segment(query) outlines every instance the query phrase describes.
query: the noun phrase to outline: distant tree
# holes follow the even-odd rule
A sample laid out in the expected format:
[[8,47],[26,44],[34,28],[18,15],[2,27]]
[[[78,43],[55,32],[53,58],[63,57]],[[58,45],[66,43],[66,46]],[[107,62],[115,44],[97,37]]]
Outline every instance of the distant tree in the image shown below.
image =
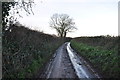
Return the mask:
[[72,18],[71,18],[66,14],[53,14],[53,16],[51,18],[50,23],[50,27],[56,30],[58,34],[59,37],[66,37],[66,35],[68,32],[72,32],[73,30],[77,29],[75,26],[75,21],[74,23]]

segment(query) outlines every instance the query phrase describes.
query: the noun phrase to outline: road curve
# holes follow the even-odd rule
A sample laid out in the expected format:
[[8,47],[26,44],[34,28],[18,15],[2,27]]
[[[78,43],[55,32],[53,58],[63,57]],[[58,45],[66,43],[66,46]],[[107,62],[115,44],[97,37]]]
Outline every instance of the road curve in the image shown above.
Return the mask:
[[71,43],[67,42],[65,43],[56,50],[56,52],[53,56],[53,57],[47,66],[47,67],[44,73],[44,78],[90,78],[88,79],[93,78],[100,78],[98,74],[93,70],[95,69],[93,69],[88,65],[86,61],[83,60],[85,59],[83,59],[78,55],[77,54],[70,46],[70,44]]

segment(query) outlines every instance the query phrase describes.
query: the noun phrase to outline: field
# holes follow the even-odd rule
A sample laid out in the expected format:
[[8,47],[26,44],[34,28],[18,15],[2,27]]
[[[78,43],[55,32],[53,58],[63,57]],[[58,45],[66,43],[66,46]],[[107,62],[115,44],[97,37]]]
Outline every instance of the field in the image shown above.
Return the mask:
[[97,36],[95,37],[82,37],[76,38],[72,40],[71,39],[71,44],[72,48],[74,48],[79,54],[80,55],[84,57],[88,62],[90,62],[93,67],[97,70],[98,70],[101,75],[106,78],[118,78],[120,75],[120,70],[119,66],[120,62],[119,64],[120,57],[118,53],[119,52],[118,49],[119,49],[118,46],[119,41],[118,37],[102,36]]

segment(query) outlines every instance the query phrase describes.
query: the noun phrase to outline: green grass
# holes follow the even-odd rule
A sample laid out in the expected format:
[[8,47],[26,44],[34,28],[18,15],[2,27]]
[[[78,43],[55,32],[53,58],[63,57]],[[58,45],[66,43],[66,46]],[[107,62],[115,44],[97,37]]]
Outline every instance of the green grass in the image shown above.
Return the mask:
[[72,48],[74,48],[78,53],[86,58],[92,63],[95,68],[102,72],[102,74],[106,77],[118,78],[120,74],[120,68],[118,67],[118,63],[119,59],[118,61],[119,58],[117,54],[119,54],[115,52],[118,52],[113,49],[109,50],[106,50],[99,47],[88,46],[87,44],[80,42],[78,42],[74,40],[72,40],[71,43]]
[[34,73],[35,75],[36,71],[40,70],[38,69],[41,68],[45,60],[40,58],[38,59],[40,60],[32,60],[31,66],[30,64],[29,67],[25,69],[22,69],[24,70],[19,72],[17,77],[22,78],[26,78],[26,75],[28,77],[32,77]]

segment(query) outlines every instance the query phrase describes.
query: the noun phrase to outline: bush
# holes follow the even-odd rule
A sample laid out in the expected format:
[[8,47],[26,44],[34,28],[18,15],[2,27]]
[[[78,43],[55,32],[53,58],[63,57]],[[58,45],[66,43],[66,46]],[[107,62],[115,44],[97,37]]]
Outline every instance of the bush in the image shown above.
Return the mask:
[[43,67],[43,66],[51,57],[54,53],[55,51],[64,41],[59,38],[51,36],[52,35],[44,34],[44,33],[33,30],[28,29],[23,26],[19,26],[13,25],[14,26],[10,26],[8,30],[6,30],[3,34],[3,54],[2,52],[3,56],[3,78],[27,78],[34,77],[33,75],[37,72],[39,68]]

